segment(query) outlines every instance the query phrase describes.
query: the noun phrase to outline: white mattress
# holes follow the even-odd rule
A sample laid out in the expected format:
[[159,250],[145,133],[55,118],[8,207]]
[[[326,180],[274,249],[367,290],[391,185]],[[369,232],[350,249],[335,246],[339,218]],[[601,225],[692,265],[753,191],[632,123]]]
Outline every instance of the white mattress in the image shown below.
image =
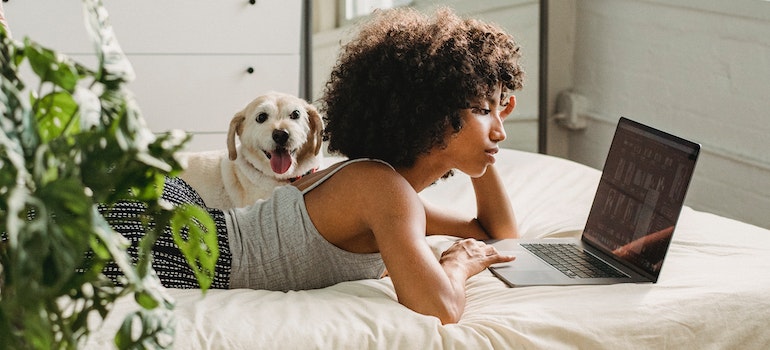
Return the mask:
[[[466,311],[459,323],[444,326],[435,318],[418,314],[398,304],[390,279],[345,282],[325,289],[284,293],[258,290],[211,290],[204,296],[197,290],[168,290],[176,302],[176,349],[483,349],[542,348],[631,349],[635,348],[768,349],[770,344],[770,231],[685,207],[683,211],[658,283],[591,286],[509,288],[487,271],[468,280]],[[527,238],[577,235],[587,216],[600,173],[596,170],[563,159],[520,151],[504,150],[498,156],[498,166],[504,175],[522,235]],[[459,174],[430,188],[422,194],[426,199],[450,210],[475,212],[473,194],[466,176]],[[96,349],[110,348],[116,331],[126,314],[138,308],[130,297],[119,301],[101,329],[89,339],[88,347]],[[434,245],[451,238],[435,235],[427,239]]]

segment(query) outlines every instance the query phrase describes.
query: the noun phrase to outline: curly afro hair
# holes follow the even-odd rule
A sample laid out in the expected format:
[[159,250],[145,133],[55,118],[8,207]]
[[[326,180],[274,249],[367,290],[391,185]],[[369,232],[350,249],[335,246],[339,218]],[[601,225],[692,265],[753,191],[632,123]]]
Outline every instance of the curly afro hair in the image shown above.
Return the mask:
[[329,152],[341,154],[350,158],[374,158],[384,160],[394,166],[411,166],[419,156],[428,152],[435,147],[445,147],[447,132],[457,133],[462,127],[461,110],[469,107],[469,102],[488,97],[502,82],[502,93],[522,88],[523,73],[519,64],[520,48],[513,38],[497,26],[472,19],[462,19],[446,8],[439,9],[433,16],[428,16],[408,7],[392,10],[376,11],[369,22],[362,26],[353,40],[342,47],[341,53],[319,104],[325,120],[324,140],[329,141]]

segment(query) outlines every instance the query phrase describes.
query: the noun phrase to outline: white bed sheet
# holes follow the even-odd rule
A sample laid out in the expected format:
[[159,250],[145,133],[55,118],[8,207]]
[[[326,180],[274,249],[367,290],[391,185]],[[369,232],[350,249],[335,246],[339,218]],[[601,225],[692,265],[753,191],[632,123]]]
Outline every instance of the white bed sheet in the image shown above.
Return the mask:
[[[183,349],[558,349],[566,348],[603,349],[695,348],[704,349],[770,349],[770,272],[770,231],[686,207],[683,211],[658,283],[599,286],[539,287],[509,288],[487,271],[468,280],[466,310],[459,324],[443,325],[435,318],[418,314],[398,304],[390,279],[347,282],[323,289],[283,293],[257,290],[211,290],[204,297],[198,290],[168,290],[176,300],[176,348]],[[596,170],[560,158],[504,149],[499,155],[497,165],[504,177],[522,235],[529,238],[577,235],[587,216],[600,173]],[[460,174],[424,191],[422,195],[428,200],[449,210],[473,212],[475,205],[468,178]],[[137,308],[128,297],[118,302],[100,331],[90,338],[88,348],[108,349],[125,314]],[[433,246],[452,238],[435,236],[427,238]]]

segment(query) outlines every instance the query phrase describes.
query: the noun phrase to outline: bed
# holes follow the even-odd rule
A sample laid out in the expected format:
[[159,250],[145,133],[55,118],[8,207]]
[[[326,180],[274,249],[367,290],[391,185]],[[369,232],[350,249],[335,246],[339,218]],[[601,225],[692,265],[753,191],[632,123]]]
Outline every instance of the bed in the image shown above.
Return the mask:
[[[174,348],[185,349],[547,349],[574,348],[588,349],[683,348],[714,349],[770,349],[770,230],[684,207],[659,280],[657,284],[623,284],[604,286],[538,287],[509,288],[487,270],[467,282],[467,307],[459,324],[442,325],[437,318],[420,315],[399,304],[390,279],[345,282],[324,289],[283,293],[258,290],[211,290],[204,296],[197,290],[167,290],[175,300],[176,335]],[[557,157],[504,149],[499,155],[497,165],[503,174],[516,214],[522,236],[527,238],[578,236],[588,213],[600,171]],[[429,201],[455,211],[473,211],[475,203],[467,177],[458,175],[426,190],[421,195]],[[125,315],[138,308],[130,297],[119,301],[100,329],[89,338],[88,349],[112,348],[113,337]],[[432,236],[427,238],[436,253],[452,238],[445,236]]]

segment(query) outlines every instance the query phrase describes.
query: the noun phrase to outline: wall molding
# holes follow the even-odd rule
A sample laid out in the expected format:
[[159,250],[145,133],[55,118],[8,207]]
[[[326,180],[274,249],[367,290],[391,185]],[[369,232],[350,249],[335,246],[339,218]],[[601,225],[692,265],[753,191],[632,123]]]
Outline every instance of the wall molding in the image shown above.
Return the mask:
[[[725,159],[766,171],[770,171],[770,164],[764,162],[758,159],[731,151],[715,145],[708,141],[691,139],[691,141],[701,144],[701,153],[705,153],[720,158]],[[616,123],[609,118],[605,118],[594,113],[588,113],[584,116],[589,120],[589,125],[595,123],[605,124],[605,126],[615,128]]]
[[687,0],[639,0],[645,2],[652,3],[663,6],[685,8],[726,15],[762,20],[770,20],[770,1],[766,0],[741,0],[719,1]]

